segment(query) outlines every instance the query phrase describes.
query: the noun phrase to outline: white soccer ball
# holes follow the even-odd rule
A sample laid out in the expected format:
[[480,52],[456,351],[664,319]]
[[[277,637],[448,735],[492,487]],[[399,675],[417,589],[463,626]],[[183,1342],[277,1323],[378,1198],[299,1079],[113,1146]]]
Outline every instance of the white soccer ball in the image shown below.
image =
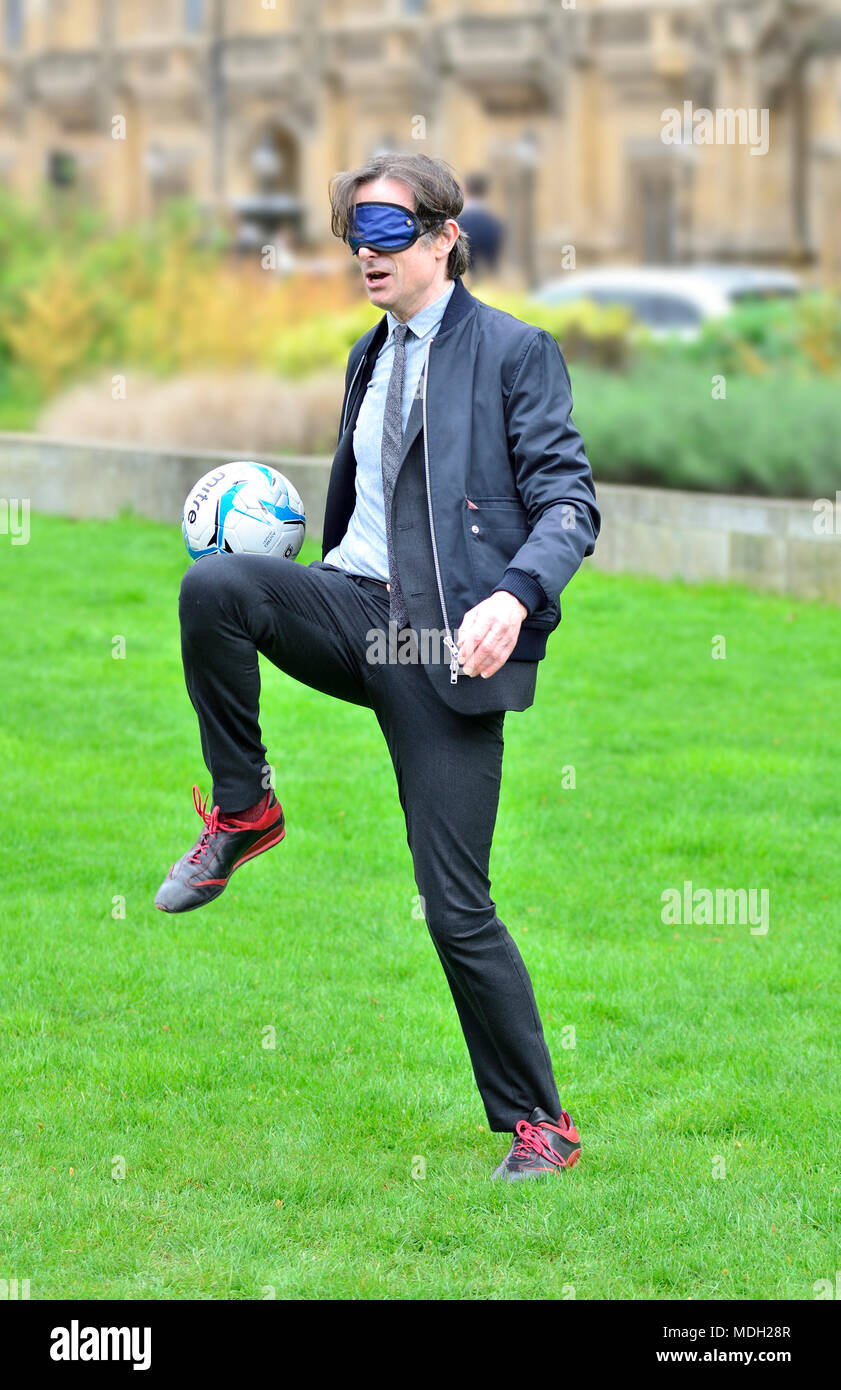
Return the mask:
[[300,550],[305,536],[306,520],[302,501],[297,491],[285,476],[268,466],[251,461],[237,461],[219,467],[204,475],[191,490],[185,502],[182,517],[182,531],[187,551],[193,561],[213,552],[271,554],[294,560]]

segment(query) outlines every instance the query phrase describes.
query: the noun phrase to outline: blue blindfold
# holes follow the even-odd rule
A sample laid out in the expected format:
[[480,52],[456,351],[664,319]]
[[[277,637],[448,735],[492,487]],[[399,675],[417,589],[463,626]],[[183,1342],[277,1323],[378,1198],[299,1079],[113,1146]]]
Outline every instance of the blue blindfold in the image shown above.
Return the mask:
[[380,251],[397,251],[407,249],[423,234],[424,229],[414,212],[398,204],[375,202],[364,202],[356,205],[346,237],[347,242],[354,256],[363,246]]

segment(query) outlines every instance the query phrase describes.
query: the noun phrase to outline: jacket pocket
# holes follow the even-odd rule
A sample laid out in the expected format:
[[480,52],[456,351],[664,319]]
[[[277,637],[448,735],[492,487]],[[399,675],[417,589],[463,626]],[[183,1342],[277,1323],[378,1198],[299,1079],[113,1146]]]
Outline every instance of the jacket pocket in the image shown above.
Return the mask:
[[[477,601],[487,597],[500,582],[505,570],[530,534],[526,513],[520,498],[508,496],[482,497],[465,495],[463,509],[465,537],[470,557]],[[547,632],[553,631],[561,621],[560,602],[555,600],[542,605],[523,621],[522,627]]]
[[492,512],[496,512],[508,510],[519,511],[525,520],[526,514],[525,509],[519,496],[513,495],[504,495],[502,496],[483,497],[475,496],[469,498],[465,495],[465,503],[470,510],[478,510]]
[[487,597],[499,582],[508,564],[527,539],[529,532],[525,511],[519,498],[499,497],[465,497],[463,507],[463,519],[466,544],[469,552],[477,600]]

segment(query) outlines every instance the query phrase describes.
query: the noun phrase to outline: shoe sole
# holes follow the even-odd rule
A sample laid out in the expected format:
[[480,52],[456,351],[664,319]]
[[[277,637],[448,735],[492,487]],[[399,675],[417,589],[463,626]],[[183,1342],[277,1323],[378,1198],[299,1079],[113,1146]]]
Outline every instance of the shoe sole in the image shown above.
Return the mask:
[[201,901],[182,908],[172,908],[156,902],[155,906],[160,910],[172,915],[179,915],[202,907],[219,897],[225,890],[233,874],[240,867],[249,860],[277,844],[284,838],[286,831],[285,823],[278,835],[275,826],[245,854],[234,864],[226,880],[217,886],[216,891],[203,897]]

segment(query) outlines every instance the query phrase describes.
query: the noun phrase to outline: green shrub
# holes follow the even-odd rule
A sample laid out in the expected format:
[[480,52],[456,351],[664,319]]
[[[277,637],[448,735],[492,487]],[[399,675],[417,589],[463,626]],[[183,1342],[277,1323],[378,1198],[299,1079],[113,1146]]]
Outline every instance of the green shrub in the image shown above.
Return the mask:
[[749,302],[740,305],[725,318],[706,322],[696,340],[687,343],[662,341],[648,343],[647,352],[651,358],[676,357],[706,366],[711,373],[762,375],[783,367],[802,374],[841,372],[841,299],[829,292],[810,292],[796,299]]
[[632,314],[625,306],[602,306],[586,299],[553,305],[542,304],[523,295],[475,286],[477,298],[523,321],[544,329],[555,338],[568,361],[589,363],[609,369],[620,369],[628,366],[642,336]]
[[44,395],[40,386],[33,376],[16,365],[0,359],[0,430],[19,432],[34,430],[38,414],[44,403]]
[[350,347],[380,319],[380,312],[367,302],[363,302],[352,309],[339,314],[315,317],[283,328],[277,332],[261,356],[261,363],[284,377],[295,379],[332,367],[346,367]]
[[832,496],[841,485],[839,438],[841,434],[841,376],[795,377],[783,370],[756,377],[736,376],[727,382],[727,399],[713,399],[711,380],[706,370],[691,362],[674,360],[654,363],[625,374],[604,372],[578,365],[572,372],[575,423],[581,431],[596,480],[719,492],[798,497]]

